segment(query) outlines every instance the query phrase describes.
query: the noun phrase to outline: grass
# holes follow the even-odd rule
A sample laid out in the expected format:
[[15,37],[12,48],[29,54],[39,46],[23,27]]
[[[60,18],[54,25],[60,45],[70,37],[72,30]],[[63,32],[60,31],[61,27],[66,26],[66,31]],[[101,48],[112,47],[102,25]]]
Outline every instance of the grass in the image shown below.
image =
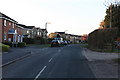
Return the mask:
[[[87,43],[85,44],[84,42],[83,45],[81,45],[81,47],[88,48],[88,44]],[[81,44],[83,43],[80,43],[80,45]]]
[[26,44],[27,47],[32,46],[39,45],[37,44]]
[[0,52],[8,52],[10,47],[10,46],[0,43]]
[[119,64],[120,64],[120,58],[116,59],[114,59],[115,62]]
[[47,44],[38,46],[36,47],[39,48],[50,47],[52,45],[50,44]]
[[84,44],[80,46],[86,48],[87,48],[91,50],[93,51],[100,52],[113,53],[120,53],[120,48],[119,50],[117,49],[112,50],[110,49],[101,49],[89,48],[88,45],[89,44]]

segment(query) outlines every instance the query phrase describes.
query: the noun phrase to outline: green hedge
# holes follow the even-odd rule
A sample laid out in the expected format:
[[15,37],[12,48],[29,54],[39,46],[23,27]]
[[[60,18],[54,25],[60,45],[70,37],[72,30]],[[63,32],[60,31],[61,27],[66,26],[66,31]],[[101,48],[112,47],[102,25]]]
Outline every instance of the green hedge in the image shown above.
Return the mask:
[[103,50],[104,49],[111,49],[112,51],[114,44],[113,46],[115,39],[116,41],[117,35],[117,29],[112,28],[110,29],[98,29],[90,33],[88,37],[88,45],[90,49],[99,49]]
[[0,52],[3,51],[1,52],[5,52],[9,51],[10,46],[0,43]]
[[19,47],[25,47],[26,45],[26,43],[22,42],[21,42],[16,45]]
[[23,42],[25,42],[27,44],[34,44],[35,43],[35,39],[33,38],[23,38]]

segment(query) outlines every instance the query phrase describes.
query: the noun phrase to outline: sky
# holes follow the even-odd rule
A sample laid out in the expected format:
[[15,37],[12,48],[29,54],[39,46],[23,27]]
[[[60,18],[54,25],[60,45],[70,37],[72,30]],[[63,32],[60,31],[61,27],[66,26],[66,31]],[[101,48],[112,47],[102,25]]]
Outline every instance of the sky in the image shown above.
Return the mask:
[[103,3],[104,3],[105,0],[0,0],[0,12],[4,13],[5,14],[15,20],[18,21],[19,24],[23,24],[29,26],[37,26],[35,27],[45,28],[45,24],[46,22],[50,22],[51,23],[47,25],[47,29],[49,33],[54,32],[63,32],[65,31],[66,33],[79,35],[88,34],[96,29],[98,29],[100,22],[104,19],[106,8]]

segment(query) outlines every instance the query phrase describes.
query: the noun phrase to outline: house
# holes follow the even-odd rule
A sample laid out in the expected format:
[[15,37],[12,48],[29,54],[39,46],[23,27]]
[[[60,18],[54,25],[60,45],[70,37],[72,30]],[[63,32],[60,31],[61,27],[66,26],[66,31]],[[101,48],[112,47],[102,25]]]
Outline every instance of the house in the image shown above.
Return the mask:
[[63,40],[67,39],[66,38],[65,32],[54,32],[58,34],[57,36],[59,36],[64,39]]
[[22,42],[22,28],[17,26],[18,22],[11,18],[0,12],[0,34],[1,32],[0,37],[0,42]]
[[43,30],[42,32],[41,28],[36,28],[37,32],[36,38],[37,37],[41,38],[42,36]]
[[45,29],[41,29],[42,31],[42,37],[45,39],[49,38],[47,36],[48,31]]
[[52,39],[53,39],[57,37],[57,33],[51,33],[47,36]]

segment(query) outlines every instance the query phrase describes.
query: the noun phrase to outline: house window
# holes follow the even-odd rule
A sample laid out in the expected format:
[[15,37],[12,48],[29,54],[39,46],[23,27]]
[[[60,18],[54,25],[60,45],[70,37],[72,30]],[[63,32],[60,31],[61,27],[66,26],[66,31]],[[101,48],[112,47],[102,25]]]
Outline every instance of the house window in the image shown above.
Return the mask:
[[4,33],[4,40],[6,40],[6,33]]
[[8,21],[4,20],[4,26],[7,26],[7,22]]
[[27,30],[27,33],[29,33],[29,30]]
[[11,22],[9,22],[9,25],[11,25]]
[[36,33],[39,35],[40,33],[41,32]]
[[21,40],[21,36],[19,34],[18,36],[18,42],[22,41]]
[[14,22],[12,25],[13,29],[14,27]]

